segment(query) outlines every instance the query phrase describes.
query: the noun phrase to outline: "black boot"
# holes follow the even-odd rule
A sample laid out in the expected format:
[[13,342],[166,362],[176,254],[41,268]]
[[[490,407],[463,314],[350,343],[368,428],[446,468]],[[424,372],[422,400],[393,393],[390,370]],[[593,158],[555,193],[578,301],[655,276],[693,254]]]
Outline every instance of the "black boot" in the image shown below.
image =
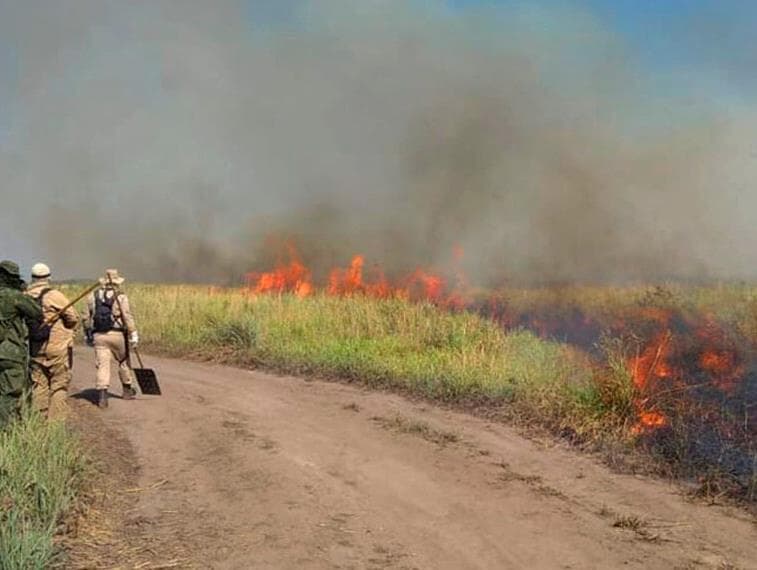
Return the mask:
[[107,389],[98,389],[98,395],[97,404],[99,408],[108,408],[108,393]]
[[122,395],[122,399],[127,400],[132,400],[136,398],[137,393],[133,385],[129,384],[130,385],[123,384],[122,386],[123,390]]

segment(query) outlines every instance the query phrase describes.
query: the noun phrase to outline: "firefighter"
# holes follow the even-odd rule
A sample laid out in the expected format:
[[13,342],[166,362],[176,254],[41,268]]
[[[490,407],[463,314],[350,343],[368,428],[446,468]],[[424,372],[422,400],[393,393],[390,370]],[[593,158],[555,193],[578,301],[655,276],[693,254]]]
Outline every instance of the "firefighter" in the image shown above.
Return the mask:
[[30,388],[29,367],[29,326],[38,325],[42,318],[42,309],[35,301],[24,295],[25,283],[21,278],[18,265],[10,261],[1,261],[0,266],[0,429],[4,428],[20,415],[21,407]]
[[[74,332],[79,323],[79,316],[75,308],[69,305],[69,301],[63,293],[50,285],[51,272],[48,266],[42,263],[37,263],[31,269],[31,283],[26,294],[34,299],[42,309],[44,320],[41,325],[30,327],[31,378],[32,382],[32,401],[36,409],[49,419],[64,420],[68,412],[67,397],[72,375]],[[53,318],[57,318],[52,325],[46,324]]]
[[128,298],[121,288],[124,281],[116,269],[108,269],[104,277],[100,279],[100,286],[87,299],[88,312],[85,330],[87,343],[95,348],[97,403],[100,408],[108,407],[108,390],[110,383],[110,370],[111,356],[117,361],[119,377],[123,388],[122,399],[131,400],[135,398],[134,375],[129,363],[129,348],[137,346],[139,338]]

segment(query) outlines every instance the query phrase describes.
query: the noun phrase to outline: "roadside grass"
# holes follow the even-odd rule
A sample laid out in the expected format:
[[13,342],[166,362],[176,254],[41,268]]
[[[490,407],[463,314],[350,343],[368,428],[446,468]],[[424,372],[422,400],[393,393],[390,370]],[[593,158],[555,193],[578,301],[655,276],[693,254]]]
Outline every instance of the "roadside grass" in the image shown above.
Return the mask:
[[134,286],[128,289],[137,311],[145,347],[174,355],[191,355],[249,365],[254,364],[289,373],[312,374],[362,382],[372,386],[397,388],[441,401],[477,403],[508,402],[519,409],[550,419],[553,424],[583,433],[598,431],[602,412],[601,396],[585,357],[578,351],[556,342],[542,340],[524,329],[506,333],[496,324],[471,313],[448,313],[428,304],[412,304],[399,300],[378,300],[361,297],[341,298],[318,296],[301,299],[291,296],[250,296],[241,292],[182,286]]
[[72,506],[85,474],[86,460],[82,454],[78,441],[62,423],[49,423],[35,413],[28,413],[25,418],[0,433],[0,570],[27,570],[48,568],[57,555],[54,538],[63,517]]
[[[413,393],[435,400],[464,405],[482,405],[521,422],[541,425],[566,438],[601,449],[613,465],[699,482],[699,492],[711,497],[737,497],[754,505],[757,500],[757,444],[753,418],[757,384],[754,353],[757,343],[757,287],[749,285],[688,286],[672,284],[666,286],[507,288],[481,295],[480,311],[446,311],[429,304],[357,296],[335,297],[319,294],[302,299],[289,295],[253,295],[244,289],[167,285],[129,285],[145,349],[175,356],[189,356],[292,373],[320,375]],[[640,308],[669,309],[677,314],[712,317],[749,345],[744,347],[748,368],[737,398],[700,388],[654,394],[640,392],[629,369],[629,358],[639,350],[639,337],[604,333],[618,322],[633,322]],[[512,314],[531,317],[530,329],[544,316],[558,323],[578,324],[577,332],[595,340],[582,344],[564,342],[561,329],[533,332],[516,323],[499,321],[495,310],[498,303]],[[652,433],[633,432],[639,420],[639,402],[666,411],[670,425]],[[706,407],[697,400],[701,394],[707,398]]]

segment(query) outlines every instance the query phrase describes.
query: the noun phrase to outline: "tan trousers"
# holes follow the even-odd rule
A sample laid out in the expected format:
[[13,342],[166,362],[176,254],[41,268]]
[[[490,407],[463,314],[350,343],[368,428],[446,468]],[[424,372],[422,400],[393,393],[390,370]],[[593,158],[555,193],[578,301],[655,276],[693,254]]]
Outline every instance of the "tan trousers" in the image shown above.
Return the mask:
[[73,351],[69,348],[69,352],[54,360],[45,362],[45,364],[32,360],[31,365],[32,393],[32,402],[36,409],[44,416],[52,420],[63,420],[67,417],[69,408],[67,403],[68,391],[72,376],[72,359]]
[[133,373],[129,365],[128,358],[128,353],[125,336],[122,332],[116,331],[111,331],[106,333],[95,333],[94,338],[96,373],[96,389],[108,389],[110,385],[110,373],[111,355],[118,363],[118,372],[120,380],[123,385],[133,385]]

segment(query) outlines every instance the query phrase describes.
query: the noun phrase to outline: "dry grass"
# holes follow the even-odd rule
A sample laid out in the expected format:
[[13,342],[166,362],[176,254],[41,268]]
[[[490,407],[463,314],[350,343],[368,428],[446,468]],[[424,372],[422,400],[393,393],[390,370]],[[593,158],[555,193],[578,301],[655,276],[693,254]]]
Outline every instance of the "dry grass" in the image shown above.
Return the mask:
[[414,435],[432,443],[442,446],[459,442],[460,438],[456,433],[431,427],[427,422],[406,417],[400,414],[397,414],[389,418],[377,416],[371,419],[383,427],[400,433],[404,433]]

